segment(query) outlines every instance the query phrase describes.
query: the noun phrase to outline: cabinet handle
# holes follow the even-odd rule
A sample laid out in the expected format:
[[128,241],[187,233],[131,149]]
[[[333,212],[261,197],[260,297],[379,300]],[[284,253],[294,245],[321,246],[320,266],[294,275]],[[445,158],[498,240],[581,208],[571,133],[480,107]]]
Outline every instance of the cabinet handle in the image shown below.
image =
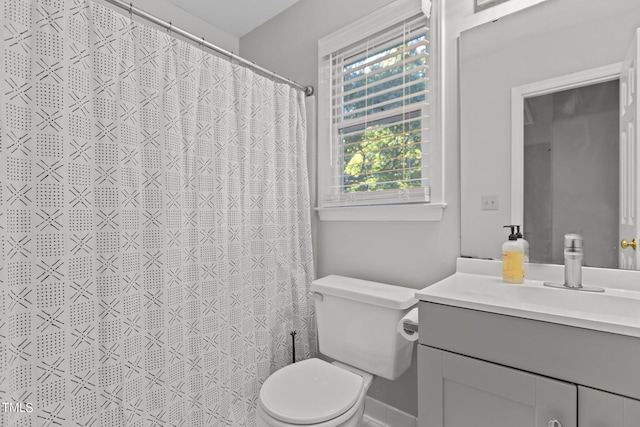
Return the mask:
[[562,425],[558,420],[554,419],[555,420],[550,420],[548,423],[548,427],[562,427]]

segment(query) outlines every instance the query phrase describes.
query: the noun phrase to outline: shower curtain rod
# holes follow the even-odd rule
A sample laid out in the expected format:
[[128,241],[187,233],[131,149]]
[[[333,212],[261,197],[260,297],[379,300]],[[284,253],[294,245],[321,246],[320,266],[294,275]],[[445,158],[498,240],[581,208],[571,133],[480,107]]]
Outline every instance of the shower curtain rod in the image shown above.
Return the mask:
[[183,37],[191,41],[204,46],[241,64],[300,89],[308,96],[313,95],[315,89],[311,86],[305,86],[295,81],[282,76],[273,71],[271,71],[220,47],[213,44],[186,31],[181,28],[173,26],[170,22],[165,21],[141,9],[134,6],[130,3],[120,0],[103,0],[109,3],[126,10],[131,14],[134,14],[144,19],[162,27]]

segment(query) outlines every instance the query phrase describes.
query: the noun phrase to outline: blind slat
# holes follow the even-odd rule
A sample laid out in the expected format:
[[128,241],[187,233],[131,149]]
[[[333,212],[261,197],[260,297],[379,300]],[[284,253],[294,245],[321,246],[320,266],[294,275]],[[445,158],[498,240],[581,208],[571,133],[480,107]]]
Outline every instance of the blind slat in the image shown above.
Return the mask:
[[[365,98],[360,98],[356,100],[351,100],[347,103],[338,104],[334,106],[335,111],[343,110],[342,115],[347,116],[352,116],[365,111],[388,106],[394,104],[401,103],[393,109],[400,108],[426,99],[427,89],[421,89],[388,99],[380,99],[380,97],[399,91],[405,92],[409,89],[414,88],[425,82],[417,82],[414,84],[395,87],[376,93],[369,97]],[[424,99],[411,102],[404,102],[413,98],[417,98],[422,96],[426,97]],[[357,104],[365,100],[365,105],[360,108],[353,105]],[[352,106],[356,108],[344,111],[345,108]],[[384,109],[390,113],[392,109]]]
[[416,16],[415,18],[407,20],[403,23],[390,28],[389,29],[362,41],[354,44],[335,53],[336,58],[337,56],[347,59],[354,57],[362,56],[368,47],[373,46],[385,46],[398,39],[402,40],[402,38],[419,32],[425,34],[429,34],[429,27],[424,17]]
[[[430,105],[428,102],[422,102],[419,104],[414,103],[407,106],[401,106],[391,109],[370,114],[366,116],[347,119],[342,119],[339,121],[340,129],[351,127],[360,124],[374,123],[386,118],[390,118],[404,113],[419,112],[422,107]],[[335,136],[341,134],[338,132]],[[426,118],[426,115],[422,116]]]
[[[387,77],[384,77],[378,80],[373,80],[373,78],[384,73],[379,73],[371,75],[367,75],[363,78],[349,82],[349,84],[354,83],[359,83],[364,82],[364,84],[345,90],[343,89],[340,93],[340,97],[347,97],[355,93],[383,85],[383,84],[396,79],[402,79],[406,76],[413,76],[422,72],[426,73],[429,67],[426,65],[420,65],[414,68],[411,68],[409,73],[403,71],[399,73],[393,74]],[[393,68],[397,68],[401,66],[401,64],[395,64],[384,69],[386,70]],[[420,58],[426,59],[426,55]],[[419,62],[417,61],[413,61],[410,63]],[[366,82],[365,80],[370,80],[370,82]]]
[[[404,132],[394,133],[378,138],[371,138],[366,141],[373,142],[377,142],[384,139],[391,138],[406,137],[410,137],[414,136],[422,131],[422,129],[416,129],[416,130]],[[366,131],[362,132],[356,132],[344,134],[343,133],[344,139],[358,136],[363,135]],[[348,148],[351,146],[355,146],[360,144],[362,142],[355,142],[351,143],[343,143],[344,148]],[[420,141],[416,142],[419,143]],[[402,123],[399,124],[402,125]]]
[[327,196],[324,201],[326,206],[332,207],[347,206],[355,206],[385,204],[410,203],[425,203],[430,202],[430,190],[426,185],[418,188],[398,189],[393,189],[377,191],[350,193],[335,193],[331,196]]
[[350,75],[355,74],[359,71],[401,55],[409,55],[410,58],[414,58],[420,56],[426,56],[426,53],[419,53],[412,55],[410,54],[416,51],[421,47],[424,47],[426,52],[426,48],[428,44],[427,39],[401,48],[401,50],[392,51],[383,56],[372,61],[368,61],[366,56],[350,63],[355,64],[361,62],[363,63],[355,68],[353,65],[344,65],[344,61],[339,58],[336,58],[333,65],[343,69],[341,70],[337,70],[340,75]]

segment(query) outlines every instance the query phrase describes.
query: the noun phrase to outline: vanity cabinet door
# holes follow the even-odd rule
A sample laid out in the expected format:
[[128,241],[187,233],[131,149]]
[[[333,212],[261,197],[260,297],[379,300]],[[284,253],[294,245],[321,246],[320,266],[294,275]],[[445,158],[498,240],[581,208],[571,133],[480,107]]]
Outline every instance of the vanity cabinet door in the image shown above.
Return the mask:
[[578,386],[578,409],[579,427],[636,427],[640,426],[640,401],[584,387]]
[[419,427],[577,427],[577,389],[575,385],[553,380],[497,365],[420,345],[418,352]]

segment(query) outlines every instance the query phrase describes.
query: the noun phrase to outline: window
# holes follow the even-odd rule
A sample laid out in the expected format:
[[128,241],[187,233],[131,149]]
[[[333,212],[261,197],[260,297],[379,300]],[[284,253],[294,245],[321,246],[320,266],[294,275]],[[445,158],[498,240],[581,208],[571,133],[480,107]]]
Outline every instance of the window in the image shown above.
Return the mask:
[[319,89],[320,105],[319,200],[320,208],[363,207],[417,204],[424,205],[433,201],[431,190],[433,143],[432,101],[433,71],[431,19],[422,12],[419,0],[397,1],[360,21],[321,40],[319,44],[321,70]]

